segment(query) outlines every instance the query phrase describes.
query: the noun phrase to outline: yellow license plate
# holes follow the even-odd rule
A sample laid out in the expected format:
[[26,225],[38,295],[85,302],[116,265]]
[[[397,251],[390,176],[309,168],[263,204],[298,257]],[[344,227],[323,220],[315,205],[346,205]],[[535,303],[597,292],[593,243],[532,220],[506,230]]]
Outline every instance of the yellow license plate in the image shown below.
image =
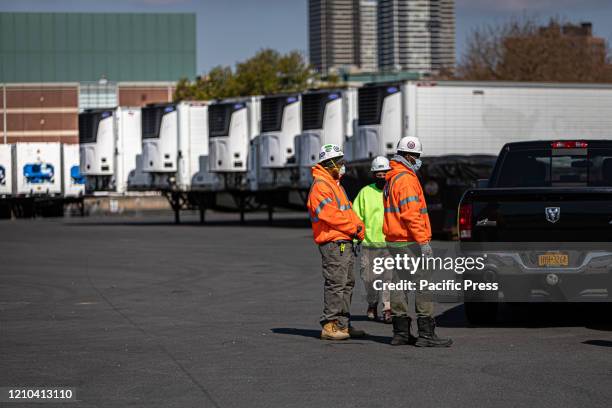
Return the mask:
[[566,254],[554,253],[550,253],[552,254],[547,254],[539,255],[538,259],[538,263],[540,267],[561,266],[569,266],[569,256]]

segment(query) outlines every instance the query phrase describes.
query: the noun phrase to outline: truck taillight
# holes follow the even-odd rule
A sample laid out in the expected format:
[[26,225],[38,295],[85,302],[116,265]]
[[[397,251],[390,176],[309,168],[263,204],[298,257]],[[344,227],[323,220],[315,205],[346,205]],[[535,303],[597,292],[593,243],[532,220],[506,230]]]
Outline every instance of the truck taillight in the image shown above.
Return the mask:
[[551,147],[555,149],[574,148],[585,148],[589,147],[587,142],[577,141],[558,141],[556,142],[551,143]]
[[468,239],[472,238],[472,204],[461,204],[459,209],[458,220],[458,231],[460,239]]

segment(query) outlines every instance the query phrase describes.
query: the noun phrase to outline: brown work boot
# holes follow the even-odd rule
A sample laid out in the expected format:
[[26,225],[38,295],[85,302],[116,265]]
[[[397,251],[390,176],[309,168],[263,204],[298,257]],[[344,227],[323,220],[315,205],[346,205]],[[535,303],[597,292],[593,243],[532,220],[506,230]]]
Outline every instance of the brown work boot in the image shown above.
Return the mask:
[[345,340],[351,338],[348,332],[348,328],[344,329],[339,328],[336,320],[328,322],[323,326],[320,339],[325,340]]

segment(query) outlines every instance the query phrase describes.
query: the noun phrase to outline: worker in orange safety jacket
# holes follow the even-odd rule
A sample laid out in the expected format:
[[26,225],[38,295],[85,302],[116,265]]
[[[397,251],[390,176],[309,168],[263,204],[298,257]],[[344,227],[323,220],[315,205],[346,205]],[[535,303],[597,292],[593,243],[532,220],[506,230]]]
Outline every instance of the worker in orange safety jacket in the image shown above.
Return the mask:
[[[388,249],[392,257],[402,256],[429,258],[434,256],[430,243],[432,235],[427,206],[421,185],[416,173],[421,166],[422,143],[417,137],[404,137],[399,141],[396,154],[390,161],[391,170],[386,174],[387,182],[383,191],[384,213],[383,230]],[[407,293],[400,291],[391,291],[391,305],[393,329],[394,334],[391,345],[413,344],[420,347],[447,347],[452,344],[452,340],[437,337],[435,330],[433,295],[429,290],[415,290],[415,306],[417,318],[418,335],[416,339],[410,334],[411,320],[408,314]],[[407,270],[395,270],[393,276],[394,283],[404,280],[416,281],[418,289],[420,280],[428,280],[428,271],[422,268],[411,275]]]
[[365,231],[363,223],[352,209],[352,205],[340,183],[340,179],[345,173],[344,155],[339,145],[327,144],[321,147],[318,164],[312,168],[313,181],[307,202],[315,242],[318,246],[321,254],[324,283],[324,308],[321,320],[322,330],[320,339],[333,340],[343,340],[353,337],[360,337],[366,334],[362,331],[350,326],[350,307],[355,280],[353,270],[357,245],[354,241],[363,241]]

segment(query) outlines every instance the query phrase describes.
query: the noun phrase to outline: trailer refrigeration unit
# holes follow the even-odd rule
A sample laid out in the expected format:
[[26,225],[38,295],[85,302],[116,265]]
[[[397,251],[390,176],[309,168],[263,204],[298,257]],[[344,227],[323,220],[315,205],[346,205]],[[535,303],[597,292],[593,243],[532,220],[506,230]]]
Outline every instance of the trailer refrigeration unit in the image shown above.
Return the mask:
[[13,194],[17,196],[58,196],[62,194],[61,151],[61,143],[18,143],[13,146],[13,171],[14,177],[13,190]]
[[62,175],[63,207],[73,205],[82,217],[85,212],[84,204],[85,184],[85,178],[80,171],[80,148],[78,144],[62,144]]
[[62,156],[60,143],[18,143],[12,146],[12,190],[11,205],[13,213],[18,217],[26,217],[33,216],[39,213],[43,215],[61,216],[63,212],[62,181]]
[[317,162],[321,146],[325,144],[336,144],[343,147],[346,158],[350,160],[353,154],[351,141],[353,137],[355,125],[357,118],[357,88],[348,88],[345,89],[308,91],[302,95],[302,133],[298,136],[296,144],[297,152],[297,162],[299,174],[298,179],[298,188],[307,191],[312,183],[311,169]]
[[142,108],[142,139],[143,161],[143,170],[150,174],[151,188],[160,189],[170,189],[176,182],[178,146],[178,137],[177,104],[169,103],[171,104],[152,104]]
[[[438,215],[430,208],[433,228],[439,232],[450,232],[455,223],[456,208],[462,192],[475,182],[475,177],[487,178],[493,165],[493,159],[504,144],[516,141],[572,139],[578,138],[599,139],[609,137],[612,124],[612,87],[605,85],[546,84],[509,82],[460,82],[456,81],[371,84],[359,89],[359,127],[355,138],[353,159],[365,166],[375,155],[394,155],[397,142],[402,136],[416,136],[421,139],[424,149],[424,167],[421,172],[429,204],[438,200],[440,206]],[[449,184],[458,192],[451,198],[440,201],[436,195],[446,192]]]
[[141,130],[141,113],[140,108],[124,107],[118,107],[114,109],[104,109],[86,110],[79,115],[80,166],[82,175],[86,178],[86,192],[93,192],[104,191],[122,194],[127,192],[129,186],[146,186],[148,177],[136,164],[142,153]]
[[64,198],[82,197],[85,192],[85,179],[80,170],[79,145],[73,144],[62,144],[62,172],[63,194]]
[[261,101],[261,134],[252,140],[249,156],[248,174],[250,189],[254,191],[264,191],[284,189],[286,190],[291,187],[296,177],[296,156],[295,140],[301,132],[301,98],[299,94],[284,94],[263,97]]

